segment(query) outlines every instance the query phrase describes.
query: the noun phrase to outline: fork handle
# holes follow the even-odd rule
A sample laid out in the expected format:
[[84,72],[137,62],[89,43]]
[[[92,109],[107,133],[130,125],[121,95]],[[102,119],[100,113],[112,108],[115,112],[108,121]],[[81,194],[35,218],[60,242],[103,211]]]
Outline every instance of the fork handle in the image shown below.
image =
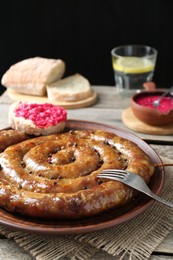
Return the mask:
[[151,192],[147,192],[146,194],[157,201],[170,207],[173,208],[173,203],[170,202],[156,195],[152,192],[150,191]]

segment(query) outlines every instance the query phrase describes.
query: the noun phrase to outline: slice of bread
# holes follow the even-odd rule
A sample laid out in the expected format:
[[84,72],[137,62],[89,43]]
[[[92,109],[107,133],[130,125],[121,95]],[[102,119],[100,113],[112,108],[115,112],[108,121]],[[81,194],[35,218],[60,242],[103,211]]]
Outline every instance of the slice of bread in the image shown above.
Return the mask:
[[8,118],[9,122],[9,126],[13,129],[17,130],[22,131],[28,134],[37,136],[42,135],[47,135],[57,133],[59,133],[63,131],[65,127],[67,119],[67,112],[64,108],[47,103],[43,104],[34,103],[30,102],[22,101],[12,103],[9,109],[9,113]]
[[13,65],[7,70],[3,76],[1,81],[2,85],[8,88],[12,88],[18,92],[21,93],[31,95],[42,96],[46,95],[46,85],[51,83],[59,79],[61,79],[64,74],[65,70],[65,62],[59,59],[51,59],[39,57],[33,57],[35,58],[31,58],[23,60]]
[[79,74],[75,74],[71,76],[70,76],[55,82],[52,84],[47,85],[47,91],[48,99],[51,101],[58,101],[73,102],[82,100],[87,98],[91,96],[92,94],[92,92],[91,87],[89,82],[86,78]]

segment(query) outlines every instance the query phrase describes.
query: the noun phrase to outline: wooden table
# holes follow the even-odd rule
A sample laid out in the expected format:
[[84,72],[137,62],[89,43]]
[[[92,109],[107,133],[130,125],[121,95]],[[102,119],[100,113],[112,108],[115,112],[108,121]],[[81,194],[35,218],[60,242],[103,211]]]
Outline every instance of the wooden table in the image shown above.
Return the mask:
[[[106,86],[93,86],[93,88],[98,94],[98,100],[93,106],[85,108],[68,110],[68,119],[74,119],[94,121],[122,128],[127,130],[133,133],[139,137],[147,141],[155,150],[160,156],[165,156],[173,159],[173,155],[172,151],[173,145],[173,135],[151,135],[135,132],[127,128],[123,123],[121,118],[123,110],[129,107],[129,97],[122,98],[117,96],[116,91],[114,87]],[[26,260],[33,259],[17,245],[14,241],[1,236],[0,249],[0,260],[4,259],[19,260]],[[151,259],[173,259],[173,230],[164,240],[152,254]],[[0,98],[0,112],[1,116],[0,123],[0,128],[4,128],[8,126],[8,112],[9,106],[12,102],[9,98],[6,91]],[[111,256],[105,258],[105,255],[97,255],[95,259],[106,259],[104,260],[119,259]]]

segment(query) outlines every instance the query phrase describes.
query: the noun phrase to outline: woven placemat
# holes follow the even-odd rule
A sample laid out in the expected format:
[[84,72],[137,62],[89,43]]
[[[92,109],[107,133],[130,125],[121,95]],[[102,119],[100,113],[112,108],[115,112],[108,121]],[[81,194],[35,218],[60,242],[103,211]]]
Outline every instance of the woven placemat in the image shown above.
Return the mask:
[[[4,227],[0,226],[0,233],[9,238],[11,238],[37,260],[49,260],[64,259],[83,260],[92,259],[93,255],[102,251],[113,256],[120,256],[120,260],[125,258],[136,260],[134,259],[144,260],[148,259],[154,250],[172,230],[173,226],[173,209],[163,205],[161,203],[155,202],[153,205],[140,215],[125,223],[111,228],[83,235],[49,236],[30,234],[16,231],[12,231]],[[165,167],[166,173],[166,178],[163,191],[161,196],[166,200],[173,201],[172,182],[173,184],[173,167]],[[173,161],[162,156],[161,158],[164,163],[173,163]]]

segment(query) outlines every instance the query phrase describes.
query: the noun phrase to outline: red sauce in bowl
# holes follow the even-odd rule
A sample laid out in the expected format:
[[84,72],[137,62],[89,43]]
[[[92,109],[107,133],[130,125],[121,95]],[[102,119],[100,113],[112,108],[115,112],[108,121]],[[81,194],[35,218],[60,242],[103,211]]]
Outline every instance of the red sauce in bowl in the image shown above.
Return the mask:
[[44,128],[50,126],[54,126],[58,124],[59,122],[63,122],[66,121],[67,117],[67,113],[65,109],[61,107],[57,106],[47,103],[43,104],[31,103],[24,103],[20,102],[19,106],[16,108],[15,112],[15,116],[18,117],[23,117],[23,118],[31,120],[35,125],[41,128]]
[[139,97],[136,99],[136,103],[143,106],[156,109],[157,110],[158,110],[163,113],[167,113],[168,112],[172,109],[173,109],[173,98],[169,97],[163,97],[160,102],[159,106],[157,106],[157,107],[153,105],[153,102],[159,98],[161,96],[157,95],[153,95],[149,96],[143,96]]

